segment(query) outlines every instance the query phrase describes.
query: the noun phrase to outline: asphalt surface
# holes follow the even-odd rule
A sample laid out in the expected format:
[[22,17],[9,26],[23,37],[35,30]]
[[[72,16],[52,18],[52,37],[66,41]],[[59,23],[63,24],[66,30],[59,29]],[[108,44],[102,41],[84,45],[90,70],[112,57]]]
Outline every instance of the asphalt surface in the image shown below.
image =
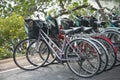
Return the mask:
[[120,66],[116,67],[114,67],[114,68],[110,70],[94,76],[90,78],[82,78],[77,76],[69,70],[69,69],[66,65],[58,64],[53,64],[55,65],[46,66],[48,67],[43,67],[33,71],[25,71],[18,68],[14,68],[11,70],[12,69],[0,71],[0,80],[120,80]]

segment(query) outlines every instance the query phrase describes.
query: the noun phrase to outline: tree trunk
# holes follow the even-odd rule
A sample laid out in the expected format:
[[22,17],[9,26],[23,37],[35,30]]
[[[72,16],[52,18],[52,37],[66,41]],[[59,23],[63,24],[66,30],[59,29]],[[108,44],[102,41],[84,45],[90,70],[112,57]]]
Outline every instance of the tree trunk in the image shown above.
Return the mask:
[[101,5],[99,0],[95,0],[99,7],[100,8],[102,8],[102,5]]
[[[70,10],[73,11],[83,8],[86,8],[90,5],[83,4],[83,5],[78,6]],[[69,11],[65,11],[60,14],[55,16],[56,19],[58,17],[65,14],[69,14],[71,12]],[[92,11],[93,10],[97,10],[97,9],[91,6]]]

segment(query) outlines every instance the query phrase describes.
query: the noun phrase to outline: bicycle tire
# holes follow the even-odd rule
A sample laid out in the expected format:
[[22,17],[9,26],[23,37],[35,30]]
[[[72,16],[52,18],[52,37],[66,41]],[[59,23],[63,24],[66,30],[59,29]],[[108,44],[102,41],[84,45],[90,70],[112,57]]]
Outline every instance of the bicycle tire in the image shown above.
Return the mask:
[[108,51],[108,56],[107,54],[108,58],[108,64],[105,70],[106,71],[111,69],[115,66],[116,62],[116,48],[113,46],[111,41],[107,38],[101,36],[97,36],[95,37],[94,35],[94,38],[101,42],[106,48]]
[[101,66],[99,72],[98,70],[98,74],[102,73],[106,68],[108,63],[108,55],[107,57],[108,53],[108,52],[105,46],[99,41],[93,38],[90,38],[90,40],[92,40],[98,47],[101,53],[100,55],[101,59]]
[[[32,65],[36,67],[30,70],[33,70],[44,66],[45,62],[48,60],[49,54],[50,51],[48,46],[44,40],[43,39],[39,39],[31,43],[27,49],[26,56],[26,57],[30,64],[32,64]],[[42,43],[42,47],[40,47],[41,45]],[[44,46],[43,47],[43,45],[44,45]],[[40,51],[40,49],[41,49],[41,50]]]
[[105,33],[105,36],[110,39],[113,44],[117,49],[116,56],[117,56],[116,61],[116,65],[115,63],[116,66],[120,65],[120,44],[119,46],[120,40],[120,32],[117,30],[111,29],[109,30],[110,29],[106,30],[102,33]]
[[[101,61],[100,54],[100,52],[96,45],[91,41],[87,39],[83,38],[82,39],[78,39],[72,40],[69,44],[69,46],[68,44],[65,50],[65,55],[67,60],[67,64],[71,71],[77,75],[77,76],[87,78],[88,77],[92,77],[93,76],[99,71],[101,63],[100,65]],[[83,56],[79,56],[79,54],[78,53],[74,54],[75,53],[72,54],[70,51],[69,53],[70,45],[74,44],[74,42],[79,43],[80,46],[80,42],[81,43],[85,41],[87,43],[88,43],[94,48],[97,53],[94,55],[95,54],[91,54],[87,53],[89,54],[85,53],[87,54],[84,53],[84,56]],[[93,61],[94,67],[95,65],[96,67],[97,68],[93,68],[91,67],[91,63],[90,62],[90,65],[88,65],[89,61],[87,61],[88,58],[92,60],[90,61],[92,62]],[[75,59],[74,58],[74,56],[69,56],[71,55],[75,55],[79,57],[78,58],[78,60],[75,60],[75,63],[73,59],[72,61],[71,58]],[[81,67],[87,67],[86,70],[88,69],[88,71],[86,71]],[[94,60],[93,60],[94,59],[89,57],[93,57],[91,56],[95,57]],[[90,67],[91,68],[93,69],[91,70],[89,70]],[[78,68],[77,67],[77,63],[78,64]],[[85,59],[83,59],[86,58],[86,61]],[[75,51],[74,49],[73,51]],[[84,58],[82,59],[82,57]],[[75,68],[76,68],[77,68],[76,70]],[[88,56],[85,56],[86,55]]]
[[26,52],[29,45],[31,43],[36,40],[34,39],[24,39],[22,40],[15,46],[13,54],[13,60],[14,62],[17,66],[18,67],[24,70],[32,70],[36,68],[37,67],[34,68],[30,68],[32,69],[28,68],[28,65],[32,65],[28,62],[28,59],[26,57]]

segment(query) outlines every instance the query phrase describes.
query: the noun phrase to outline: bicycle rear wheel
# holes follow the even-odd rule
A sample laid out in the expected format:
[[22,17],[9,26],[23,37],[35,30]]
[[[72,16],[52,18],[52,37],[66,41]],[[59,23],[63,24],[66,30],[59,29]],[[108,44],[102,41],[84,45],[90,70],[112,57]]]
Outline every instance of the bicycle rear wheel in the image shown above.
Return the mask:
[[[84,38],[80,39],[76,39],[70,42],[69,45],[68,44],[65,50],[66,60],[67,58],[67,64],[71,71],[77,75],[81,77],[91,77],[93,76],[99,71],[101,62],[100,52],[96,45],[91,41],[87,39]],[[91,51],[92,48],[92,53]],[[71,47],[72,45],[72,49]],[[88,45],[85,45],[86,44]],[[89,46],[91,47],[88,47]]]

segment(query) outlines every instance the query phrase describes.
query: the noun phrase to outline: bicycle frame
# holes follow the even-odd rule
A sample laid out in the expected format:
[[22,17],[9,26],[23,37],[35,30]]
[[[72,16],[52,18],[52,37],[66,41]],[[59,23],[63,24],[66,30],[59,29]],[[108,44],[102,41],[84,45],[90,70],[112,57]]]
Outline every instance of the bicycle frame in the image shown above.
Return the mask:
[[[64,54],[64,51],[65,51],[64,49],[65,49],[66,45],[70,45],[71,48],[74,49],[74,47],[72,47],[72,45],[69,44],[69,39],[65,36],[63,41],[63,46],[62,46],[62,49],[61,49],[55,44],[55,42],[52,41],[52,39],[41,28],[40,31],[39,31],[40,33],[39,33],[39,38],[38,39],[41,39],[42,38],[47,44],[49,47],[57,57],[60,61],[65,61],[70,60],[63,57]],[[52,47],[53,46],[55,47],[55,49]],[[76,59],[72,59],[72,60],[76,60]],[[77,54],[77,56],[80,56]],[[71,60],[71,59],[70,59]],[[78,60],[78,59],[77,60]]]

